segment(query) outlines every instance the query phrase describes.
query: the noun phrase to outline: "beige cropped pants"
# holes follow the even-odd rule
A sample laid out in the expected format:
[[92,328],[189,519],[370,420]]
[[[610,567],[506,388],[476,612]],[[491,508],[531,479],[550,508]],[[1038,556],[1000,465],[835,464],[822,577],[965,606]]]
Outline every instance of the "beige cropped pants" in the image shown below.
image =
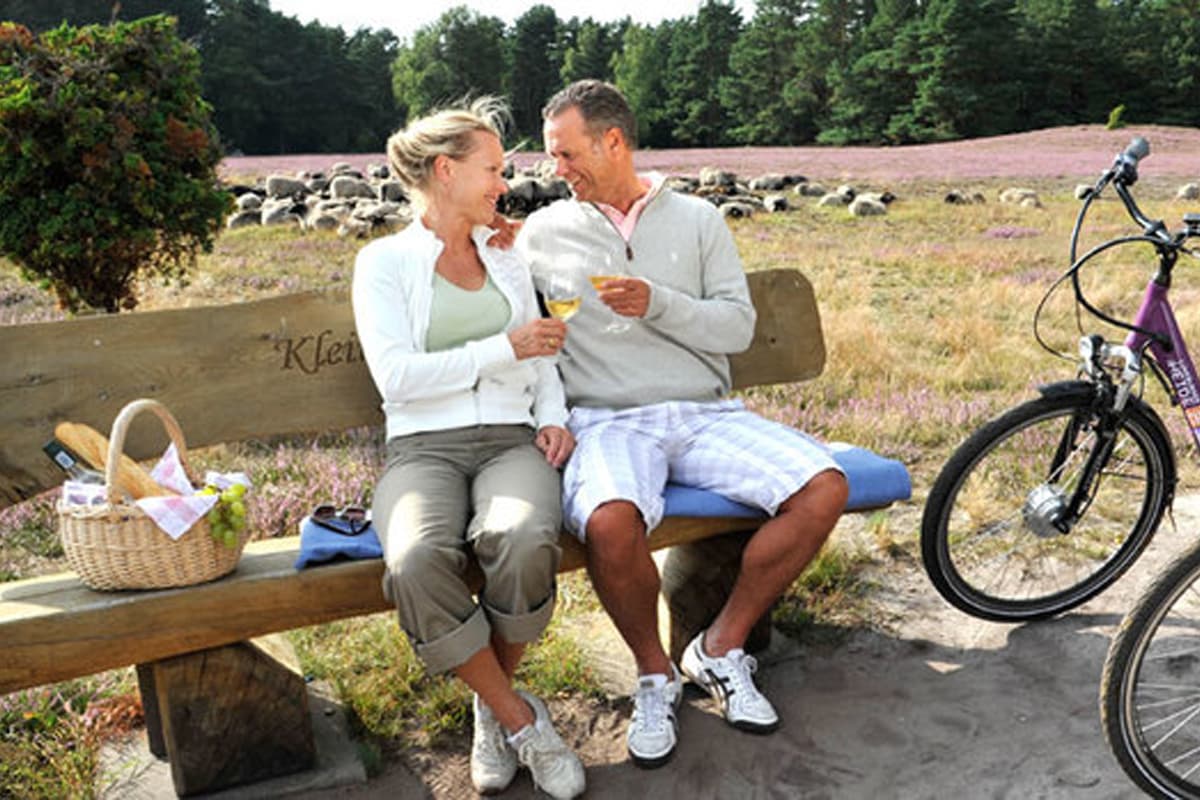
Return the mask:
[[[397,607],[401,626],[430,672],[442,672],[460,665],[488,644],[493,634],[510,643],[533,642],[548,625],[555,605],[555,577],[561,553],[557,542],[561,524],[560,475],[533,444],[534,430],[524,425],[488,425],[396,437],[387,442],[387,467],[375,490],[372,513],[385,555],[384,595]],[[474,552],[486,579],[478,602],[464,580],[469,550]]]

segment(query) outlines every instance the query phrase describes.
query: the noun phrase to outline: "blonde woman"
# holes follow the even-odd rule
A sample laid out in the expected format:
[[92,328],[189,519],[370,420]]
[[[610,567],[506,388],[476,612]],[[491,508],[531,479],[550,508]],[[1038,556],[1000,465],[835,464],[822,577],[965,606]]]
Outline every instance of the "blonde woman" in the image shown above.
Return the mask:
[[[474,736],[471,758],[472,781],[481,794],[501,791],[511,783],[519,765],[529,768],[535,784],[555,798],[573,798],[585,789],[583,765],[556,733],[542,701],[513,687],[513,675],[525,649],[546,628],[554,608],[561,516],[559,471],[573,449],[561,383],[551,359],[567,334],[563,322],[540,318],[528,269],[514,253],[488,246],[497,199],[506,191],[500,121],[506,112],[501,102],[487,97],[465,108],[444,110],[412,122],[388,140],[389,165],[414,197],[416,218],[404,231],[371,242],[357,254],[352,295],[357,331],[387,419],[387,465],[374,494],[373,517],[385,554],[384,594],[397,606],[401,626],[430,672],[451,671],[474,690]],[[468,550],[478,558],[486,583],[476,600],[464,579]]]

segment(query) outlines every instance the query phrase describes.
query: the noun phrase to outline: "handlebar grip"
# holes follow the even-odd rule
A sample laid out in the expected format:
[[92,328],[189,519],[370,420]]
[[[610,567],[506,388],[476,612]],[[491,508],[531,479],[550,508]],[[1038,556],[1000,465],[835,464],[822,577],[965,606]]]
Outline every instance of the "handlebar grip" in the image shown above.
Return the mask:
[[1131,186],[1138,181],[1138,162],[1149,155],[1150,149],[1149,143],[1142,137],[1135,137],[1124,150],[1116,157],[1112,170],[1108,173],[1111,178],[1115,178],[1118,183],[1127,186]]
[[1121,155],[1122,159],[1129,161],[1135,164],[1150,154],[1150,146],[1147,140],[1142,137],[1134,137]]

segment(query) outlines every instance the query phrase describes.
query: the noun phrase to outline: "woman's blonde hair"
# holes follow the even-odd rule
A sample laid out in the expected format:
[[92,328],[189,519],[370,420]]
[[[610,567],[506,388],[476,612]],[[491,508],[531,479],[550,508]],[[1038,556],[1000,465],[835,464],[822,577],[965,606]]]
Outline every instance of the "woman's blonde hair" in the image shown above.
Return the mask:
[[427,188],[436,156],[443,155],[455,159],[466,157],[474,147],[471,134],[477,132],[491,133],[502,141],[504,125],[511,115],[503,99],[486,95],[467,104],[441,109],[411,122],[403,129],[393,134],[387,141],[387,156],[392,173],[410,189],[419,192]]

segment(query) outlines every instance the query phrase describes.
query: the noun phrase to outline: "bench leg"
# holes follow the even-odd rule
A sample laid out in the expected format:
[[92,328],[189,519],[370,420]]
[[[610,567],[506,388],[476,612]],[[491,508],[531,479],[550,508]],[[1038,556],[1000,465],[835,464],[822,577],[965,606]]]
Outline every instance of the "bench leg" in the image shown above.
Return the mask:
[[163,746],[171,767],[175,791],[180,796],[202,793],[297,772],[312,767],[316,756],[306,686],[288,642],[280,636],[271,636],[157,661],[139,667],[139,678],[145,671],[154,690]]
[[[731,533],[670,548],[661,567],[662,591],[666,612],[664,639],[670,656],[677,664],[688,643],[714,620],[731,592],[740,568],[741,554],[753,531]],[[761,618],[752,630],[745,647],[747,652],[758,652],[769,647],[771,631],[769,612]]]
[[159,710],[154,678],[154,669],[152,664],[140,664],[135,667],[147,733],[148,749],[155,756],[159,758],[165,758],[167,754]]

